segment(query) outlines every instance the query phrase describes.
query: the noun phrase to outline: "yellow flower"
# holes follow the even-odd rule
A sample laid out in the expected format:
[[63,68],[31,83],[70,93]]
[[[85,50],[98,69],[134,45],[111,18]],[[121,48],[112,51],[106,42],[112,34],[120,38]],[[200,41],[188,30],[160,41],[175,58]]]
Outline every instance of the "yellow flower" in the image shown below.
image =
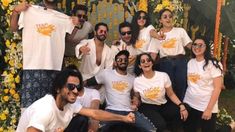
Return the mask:
[[11,83],[10,86],[12,89],[15,89],[16,87],[15,83]]
[[14,60],[11,60],[8,62],[11,67],[15,66],[14,65]]
[[14,77],[12,76],[14,76],[11,72],[8,76],[9,81],[8,79],[9,82],[13,82],[14,81]]
[[12,1],[13,0],[2,0],[3,6],[7,7]]
[[14,117],[11,121],[12,124],[15,124],[16,123],[16,119]]
[[163,9],[163,5],[162,4],[158,4],[154,10],[154,13],[158,12]]
[[20,97],[19,98],[19,93],[18,95],[17,93],[13,95],[13,98],[17,101],[19,101]]
[[7,71],[4,71],[2,75],[2,76],[6,76],[8,74]]
[[15,82],[18,83],[20,82],[20,76],[18,74],[15,79]]
[[4,93],[7,94],[9,91],[9,89],[4,89]]
[[22,68],[23,67],[22,63],[18,63],[18,68]]
[[6,115],[10,114],[9,113],[9,110],[7,109],[2,112]]
[[0,127],[0,132],[3,132],[4,128],[3,130],[3,127]]
[[148,8],[147,6],[148,6],[147,0],[140,0],[138,6],[138,10],[141,10],[147,12]]
[[162,3],[163,6],[166,7],[171,5],[171,2],[168,0],[163,0]]
[[0,120],[6,120],[6,116],[3,112],[1,115],[0,113]]
[[3,96],[3,101],[8,102],[9,100],[9,96]]
[[8,56],[4,56],[4,61],[7,63],[9,59],[9,57]]
[[10,89],[10,94],[13,95],[17,92],[13,89]]
[[11,46],[12,48],[16,48],[16,43],[14,42],[12,42]]
[[5,44],[7,48],[9,48],[11,43],[10,40],[6,40]]

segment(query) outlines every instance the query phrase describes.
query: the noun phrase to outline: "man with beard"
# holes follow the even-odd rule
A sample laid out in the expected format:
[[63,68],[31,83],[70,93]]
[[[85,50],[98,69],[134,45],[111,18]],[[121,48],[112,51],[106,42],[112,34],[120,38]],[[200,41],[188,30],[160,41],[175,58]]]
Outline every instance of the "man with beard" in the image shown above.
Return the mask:
[[88,15],[87,17],[88,8],[84,5],[76,4],[78,5],[75,5],[72,11],[72,15],[77,17],[79,21],[79,23],[74,30],[74,35],[69,35],[66,37],[65,54],[64,61],[64,65],[65,67],[71,64],[73,64],[77,66],[78,68],[79,64],[75,55],[75,47],[81,40],[86,39],[90,39],[94,37],[93,28],[92,24],[88,21]]
[[128,22],[123,22],[119,24],[119,31],[120,37],[121,39],[117,41],[117,40],[113,42],[113,46],[112,44],[111,48],[113,59],[117,53],[121,50],[125,50],[129,51],[130,54],[129,59],[129,63],[127,71],[131,74],[134,75],[133,71],[135,59],[137,54],[136,50],[133,46],[133,42],[132,44],[134,38],[132,36],[132,31],[131,24]]
[[70,17],[58,11],[56,5],[58,0],[43,0],[41,6],[28,4],[27,2],[23,0],[23,2],[15,6],[12,13],[10,21],[10,27],[12,31],[17,31],[17,29],[22,29],[23,57],[22,87],[20,90],[21,98],[21,107],[26,108],[35,101],[51,91],[52,80],[55,76],[57,72],[61,70],[63,59],[65,47],[65,38],[67,34],[71,34],[75,26],[79,23],[77,17]]
[[83,87],[83,80],[79,70],[65,69],[57,74],[53,82],[53,85],[51,93],[46,95],[29,106],[21,116],[16,132],[62,132],[67,127],[73,116],[73,115],[77,113],[97,120],[110,121],[114,120],[119,121],[131,123],[135,123],[135,117],[133,113],[130,113],[126,116],[114,114],[100,110],[85,108],[78,104],[77,105],[73,105],[77,98],[79,92]]
[[[106,69],[100,72],[96,75],[88,80],[84,81],[85,85],[90,86],[92,86],[100,84],[104,85],[105,91],[105,96],[107,105],[106,107],[106,111],[113,113],[124,115],[126,115],[130,112],[134,112],[135,114],[136,120],[135,125],[147,132],[155,130],[154,126],[149,122],[149,120],[137,111],[137,108],[140,103],[140,99],[138,94],[133,92],[133,84],[134,78],[131,74],[127,73],[128,60],[129,56],[129,52],[126,50],[122,50],[115,55],[115,59],[114,63],[115,69]],[[121,122],[104,122],[105,125],[104,130],[109,127],[109,126]]]

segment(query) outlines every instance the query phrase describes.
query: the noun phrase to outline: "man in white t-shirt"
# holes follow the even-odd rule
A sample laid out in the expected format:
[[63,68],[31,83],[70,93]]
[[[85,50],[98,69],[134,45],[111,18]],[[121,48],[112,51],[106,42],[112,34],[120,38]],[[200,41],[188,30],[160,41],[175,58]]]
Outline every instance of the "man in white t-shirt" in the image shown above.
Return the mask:
[[82,77],[80,72],[76,70],[69,69],[65,69],[57,74],[53,83],[52,92],[51,94],[46,95],[29,106],[21,116],[16,132],[55,132],[60,132],[64,130],[68,125],[72,118],[74,114],[79,113],[79,114],[93,118],[97,120],[111,121],[112,120],[128,122],[135,122],[135,117],[132,112],[126,116],[118,115],[107,112],[100,110],[96,110],[82,107],[81,105],[76,105],[72,104],[76,101],[78,95],[78,91],[80,91],[83,87]]
[[130,55],[128,61],[129,59],[128,69],[127,67],[127,72],[133,75],[134,75],[133,70],[134,72],[133,68],[134,70],[134,64],[137,53],[136,49],[133,46],[133,42],[132,42],[134,38],[132,36],[132,28],[130,23],[128,22],[123,22],[119,24],[119,31],[120,37],[121,39],[117,41],[117,40],[114,41],[111,47],[112,57],[113,58],[115,58],[115,56],[118,52],[122,50],[126,50],[129,51]]
[[76,17],[70,17],[62,13],[57,11],[57,0],[43,0],[43,6],[31,5],[24,1],[20,4],[14,7],[13,12],[11,16],[10,27],[12,31],[17,31],[17,29],[22,29],[23,59],[22,85],[22,87],[20,90],[21,98],[21,107],[27,107],[35,101],[50,92],[53,78],[54,78],[56,73],[61,70],[65,47],[65,38],[66,34],[71,34],[74,28],[79,22]]
[[90,39],[94,37],[93,27],[91,23],[88,20],[87,22],[88,18],[87,14],[88,10],[88,8],[84,5],[78,4],[74,6],[72,11],[72,15],[77,17],[80,23],[79,25],[75,26],[74,33],[73,35],[68,35],[66,38],[65,53],[64,62],[64,66],[69,66],[67,65],[73,64],[77,66],[77,67],[79,66],[79,62],[78,62],[76,57],[75,54],[75,47],[81,40],[86,39]]
[[[141,128],[145,131],[150,131],[155,129],[153,125],[141,114],[137,111],[137,107],[140,102],[139,103],[139,98],[135,96],[132,97],[133,99],[131,100],[131,92],[133,89],[133,84],[134,78],[131,74],[127,73],[128,60],[129,56],[129,52],[126,50],[121,50],[115,57],[115,61],[114,63],[115,69],[107,69],[103,70],[100,72],[95,76],[85,81],[86,86],[93,86],[99,84],[100,84],[104,85],[105,91],[105,96],[107,105],[106,106],[106,111],[112,112],[113,113],[125,115],[132,111],[135,113],[136,117],[136,125]],[[117,122],[104,122],[107,127],[112,124],[115,123],[119,123]]]

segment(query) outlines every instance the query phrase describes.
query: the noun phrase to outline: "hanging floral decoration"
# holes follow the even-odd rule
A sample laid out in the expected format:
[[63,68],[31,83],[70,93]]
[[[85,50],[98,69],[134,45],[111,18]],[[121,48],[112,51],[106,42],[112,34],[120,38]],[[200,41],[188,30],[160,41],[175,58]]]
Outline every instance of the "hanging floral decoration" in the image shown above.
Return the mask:
[[19,72],[21,71],[22,67],[22,49],[21,38],[19,34],[10,32],[9,29],[9,19],[15,4],[19,3],[18,2],[13,0],[2,0],[0,1],[1,5],[0,10],[1,10],[1,14],[0,18],[1,22],[0,27],[0,36],[4,36],[0,40],[0,44],[4,46],[5,51],[4,58],[4,62],[6,63],[6,67],[1,74],[0,82],[1,80],[0,87],[0,132],[11,132],[15,131],[18,121],[20,114],[20,97],[18,91],[20,80]]

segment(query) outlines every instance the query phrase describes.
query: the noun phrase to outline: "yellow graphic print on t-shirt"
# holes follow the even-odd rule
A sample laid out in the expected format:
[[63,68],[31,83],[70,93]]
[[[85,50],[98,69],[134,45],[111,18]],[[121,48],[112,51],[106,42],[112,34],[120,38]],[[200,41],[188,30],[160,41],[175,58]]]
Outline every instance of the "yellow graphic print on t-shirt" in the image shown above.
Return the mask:
[[188,80],[193,83],[196,83],[199,79],[200,81],[200,75],[195,73],[189,73],[188,76]]
[[139,49],[142,48],[145,42],[144,40],[137,40],[135,46],[135,48]]
[[55,26],[51,24],[46,23],[44,24],[38,24],[37,27],[37,32],[38,32],[43,35],[47,36],[51,36],[52,32],[55,31]]
[[177,40],[174,38],[167,40],[163,42],[162,47],[165,48],[169,49],[170,48],[175,48],[176,42]]
[[158,98],[160,93],[160,88],[158,87],[154,87],[143,91],[145,97],[151,100],[154,100]]
[[126,89],[128,88],[128,83],[123,81],[115,81],[113,82],[112,83],[112,88],[118,91],[122,92]]

